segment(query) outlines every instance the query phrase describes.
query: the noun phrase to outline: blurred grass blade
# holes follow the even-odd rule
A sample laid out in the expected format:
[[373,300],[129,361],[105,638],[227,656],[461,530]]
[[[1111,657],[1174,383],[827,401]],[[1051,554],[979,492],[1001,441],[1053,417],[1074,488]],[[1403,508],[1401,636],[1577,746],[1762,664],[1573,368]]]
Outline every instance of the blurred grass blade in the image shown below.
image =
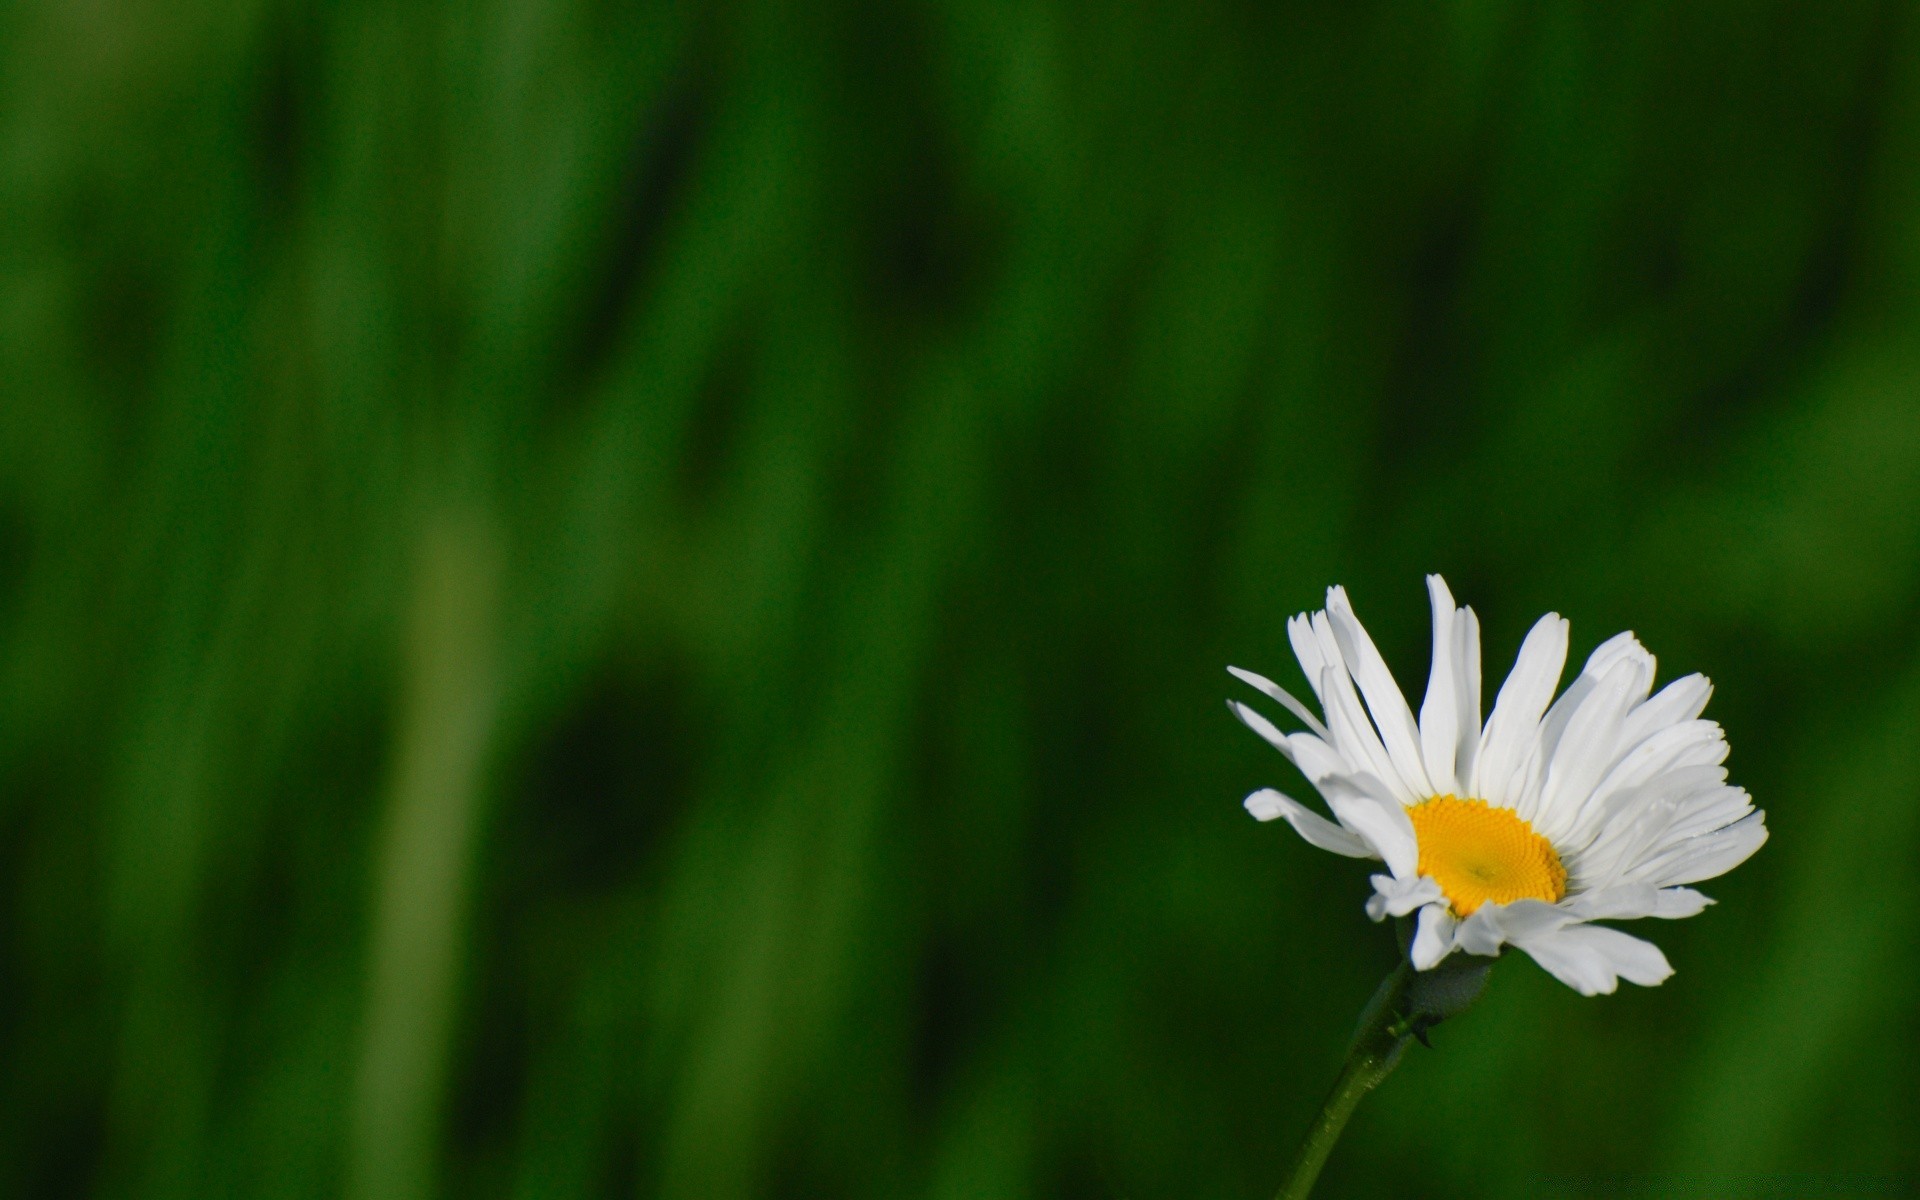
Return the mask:
[[399,724],[391,790],[374,857],[374,885],[365,1013],[350,1131],[348,1194],[356,1200],[403,1200],[431,1195],[450,1031],[461,967],[474,844],[499,700],[496,633],[500,549],[483,513],[470,508],[433,513],[424,521],[405,646],[406,691]]

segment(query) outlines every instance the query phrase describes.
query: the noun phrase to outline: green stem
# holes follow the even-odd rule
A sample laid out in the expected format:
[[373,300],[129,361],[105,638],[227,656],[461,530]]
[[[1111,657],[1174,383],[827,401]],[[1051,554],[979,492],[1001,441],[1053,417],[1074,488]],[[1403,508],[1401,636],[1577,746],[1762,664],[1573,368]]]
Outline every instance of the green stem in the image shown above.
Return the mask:
[[1288,1182],[1277,1195],[1276,1200],[1306,1200],[1327,1159],[1362,1097],[1391,1073],[1410,1039],[1415,1035],[1415,1027],[1406,1014],[1414,973],[1404,960],[1379,986],[1362,1017],[1345,1064],[1330,1094],[1304,1140]]

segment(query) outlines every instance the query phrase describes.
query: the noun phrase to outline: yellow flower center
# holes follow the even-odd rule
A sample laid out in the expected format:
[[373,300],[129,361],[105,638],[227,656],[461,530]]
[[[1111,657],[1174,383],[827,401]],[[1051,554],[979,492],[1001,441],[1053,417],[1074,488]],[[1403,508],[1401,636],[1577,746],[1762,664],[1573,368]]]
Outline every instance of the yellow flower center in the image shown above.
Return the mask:
[[1437,881],[1456,916],[1468,916],[1484,903],[1508,903],[1525,898],[1557,903],[1565,894],[1567,873],[1552,845],[1510,809],[1494,807],[1481,800],[1442,795],[1423,802],[1408,809],[1418,842],[1418,872]]

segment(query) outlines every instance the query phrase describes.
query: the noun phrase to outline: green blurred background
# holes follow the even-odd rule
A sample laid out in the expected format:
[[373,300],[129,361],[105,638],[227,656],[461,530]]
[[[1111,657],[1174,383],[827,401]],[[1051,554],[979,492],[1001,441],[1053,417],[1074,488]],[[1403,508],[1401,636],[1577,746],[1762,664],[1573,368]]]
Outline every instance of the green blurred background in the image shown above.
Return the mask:
[[1512,955],[1479,1008],[1440,1030],[1362,1110],[1322,1184],[1326,1197],[1581,1195],[1594,1174],[1742,1197],[1794,1178],[1912,1187],[1920,925],[1920,12],[1891,3],[1082,4],[981,0],[882,4],[79,0],[0,7],[0,1195],[28,1197],[1261,1197],[1275,1187],[1393,945],[1362,913],[1366,873],[1240,811],[1253,787],[1305,784],[1223,710],[1229,661],[1296,682],[1282,621],[1343,581],[1410,691],[1424,685],[1429,569],[1482,614],[1491,677],[1547,608],[1572,618],[1576,652],[1633,627],[1673,675],[1699,669],[1774,838],[1695,921],[1641,923],[1679,970],[1665,986],[1585,1000]]

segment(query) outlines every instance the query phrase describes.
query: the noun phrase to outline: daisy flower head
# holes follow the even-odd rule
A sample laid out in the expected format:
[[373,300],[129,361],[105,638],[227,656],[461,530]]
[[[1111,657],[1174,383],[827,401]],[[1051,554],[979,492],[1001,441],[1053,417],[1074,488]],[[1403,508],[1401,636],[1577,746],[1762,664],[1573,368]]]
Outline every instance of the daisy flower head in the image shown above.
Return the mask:
[[1341,587],[1330,588],[1325,609],[1288,620],[1289,639],[1319,706],[1318,714],[1268,678],[1235,667],[1228,670],[1294,715],[1307,729],[1289,734],[1245,703],[1228,701],[1236,716],[1283,754],[1320,791],[1332,819],[1271,788],[1253,792],[1244,805],[1260,821],[1284,818],[1308,843],[1339,854],[1384,861],[1365,909],[1373,920],[1418,913],[1408,958],[1417,970],[1429,970],[1455,951],[1492,957],[1511,943],[1582,994],[1611,993],[1621,977],[1640,985],[1660,984],[1673,970],[1656,945],[1594,921],[1693,917],[1712,901],[1687,885],[1721,875],[1749,857],[1767,839],[1764,817],[1744,790],[1726,782],[1727,743],[1718,724],[1700,718],[1712,688],[1707,678],[1693,673],[1653,691],[1655,658],[1628,632],[1602,642],[1570,685],[1555,698],[1568,650],[1568,621],[1551,612],[1534,624],[1483,723],[1478,620],[1471,608],[1457,607],[1442,577],[1431,574],[1433,653],[1428,685],[1417,719]]

